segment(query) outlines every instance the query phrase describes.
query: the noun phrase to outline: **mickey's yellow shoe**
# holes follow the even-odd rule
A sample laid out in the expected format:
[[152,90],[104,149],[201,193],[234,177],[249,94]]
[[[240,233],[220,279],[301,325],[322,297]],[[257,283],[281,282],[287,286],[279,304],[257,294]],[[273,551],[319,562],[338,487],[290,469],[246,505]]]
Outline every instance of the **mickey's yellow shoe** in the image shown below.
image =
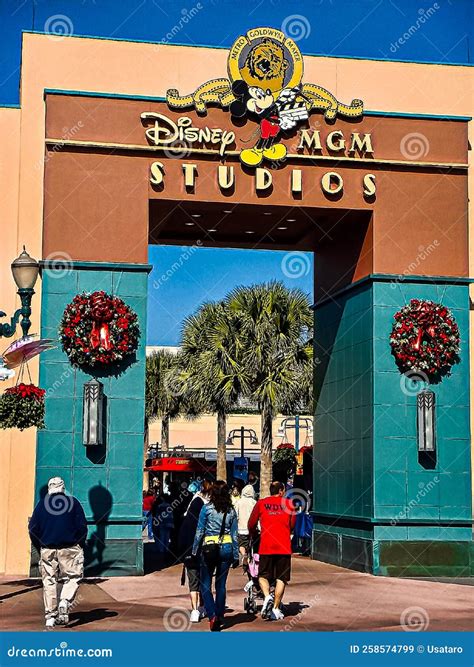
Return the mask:
[[242,163],[248,166],[258,166],[262,162],[264,151],[261,149],[254,147],[250,149],[245,149],[241,151],[240,155],[240,159]]
[[263,151],[263,155],[266,159],[275,161],[280,160],[286,157],[287,151],[286,147],[280,143],[274,145]]

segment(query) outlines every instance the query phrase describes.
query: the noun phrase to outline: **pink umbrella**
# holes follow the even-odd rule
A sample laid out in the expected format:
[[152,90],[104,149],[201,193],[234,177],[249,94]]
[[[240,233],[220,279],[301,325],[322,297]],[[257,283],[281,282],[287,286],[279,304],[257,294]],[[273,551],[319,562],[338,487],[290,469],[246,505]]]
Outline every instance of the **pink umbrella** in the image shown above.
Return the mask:
[[10,345],[5,351],[2,356],[6,367],[10,369],[17,367],[44,351],[55,347],[55,341],[52,339],[44,339],[36,338],[38,334],[33,334],[21,338]]

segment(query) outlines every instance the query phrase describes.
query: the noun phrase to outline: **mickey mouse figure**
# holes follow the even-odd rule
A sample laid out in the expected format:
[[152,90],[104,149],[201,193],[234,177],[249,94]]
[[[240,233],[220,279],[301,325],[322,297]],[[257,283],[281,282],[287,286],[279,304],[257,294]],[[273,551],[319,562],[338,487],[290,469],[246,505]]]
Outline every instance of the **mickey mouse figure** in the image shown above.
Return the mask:
[[277,162],[286,158],[287,150],[284,144],[276,141],[281,130],[287,130],[292,128],[300,121],[308,118],[308,113],[304,102],[296,102],[296,96],[302,96],[298,88],[283,88],[275,101],[270,89],[265,90],[256,86],[249,86],[244,80],[235,80],[232,85],[232,91],[237,99],[230,104],[230,111],[233,116],[241,118],[249,112],[256,114],[260,120],[260,137],[254,147],[241,150],[240,159],[243,164],[253,167],[259,166],[264,158],[273,162]]

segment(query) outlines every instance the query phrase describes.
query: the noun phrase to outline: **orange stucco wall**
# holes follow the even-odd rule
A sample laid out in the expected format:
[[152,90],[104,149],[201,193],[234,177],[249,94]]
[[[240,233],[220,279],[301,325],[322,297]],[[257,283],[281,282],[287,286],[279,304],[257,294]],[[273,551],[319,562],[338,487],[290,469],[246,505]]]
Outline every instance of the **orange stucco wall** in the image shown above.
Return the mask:
[[[201,82],[226,74],[227,50],[175,46],[34,34],[25,33],[23,38],[21,84],[21,110],[0,108],[0,139],[2,143],[2,159],[0,163],[0,199],[3,217],[0,257],[2,270],[0,285],[0,303],[3,310],[10,312],[15,307],[14,287],[6,268],[25,242],[32,256],[41,257],[43,202],[44,112],[44,92],[45,88],[155,96],[162,96],[170,86],[189,93]],[[422,64],[393,63],[319,57],[306,57],[304,80],[320,84],[333,92],[342,101],[363,98],[366,109],[444,115],[474,116],[472,93],[473,68]],[[28,571],[29,544],[25,524],[32,508],[33,497],[35,433],[30,430],[24,433],[5,432],[0,435],[0,572],[24,574]],[[40,300],[38,293],[33,300],[33,331],[38,331]],[[472,168],[469,175],[470,191],[474,189]],[[474,129],[470,123],[470,142],[474,143]],[[35,376],[38,368],[34,365],[32,370]]]

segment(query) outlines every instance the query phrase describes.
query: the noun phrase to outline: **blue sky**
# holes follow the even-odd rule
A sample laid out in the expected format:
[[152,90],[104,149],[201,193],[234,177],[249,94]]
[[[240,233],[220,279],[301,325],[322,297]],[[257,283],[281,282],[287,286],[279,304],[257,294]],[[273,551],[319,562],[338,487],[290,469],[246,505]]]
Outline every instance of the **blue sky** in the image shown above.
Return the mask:
[[[417,2],[409,0],[187,0],[43,0],[0,0],[0,104],[18,104],[21,39],[21,30],[52,31],[65,29],[67,34],[174,43],[206,44],[228,49],[238,35],[256,26],[268,26],[283,29],[297,41],[302,53],[452,63],[473,63],[472,34],[474,3],[470,0],[429,0]],[[390,47],[411,28],[422,14],[434,8],[428,19],[401,45],[394,49]],[[199,9],[188,22],[178,30],[173,30],[183,16],[194,8]]]
[[222,299],[233,287],[240,285],[248,285],[273,279],[280,280],[290,288],[297,287],[306,292],[312,300],[313,288],[313,253],[276,251],[223,249],[170,246],[149,246],[149,261],[154,267],[149,279],[148,302],[148,327],[147,344],[152,345],[178,345],[182,322],[185,316],[193,313],[201,303]]

